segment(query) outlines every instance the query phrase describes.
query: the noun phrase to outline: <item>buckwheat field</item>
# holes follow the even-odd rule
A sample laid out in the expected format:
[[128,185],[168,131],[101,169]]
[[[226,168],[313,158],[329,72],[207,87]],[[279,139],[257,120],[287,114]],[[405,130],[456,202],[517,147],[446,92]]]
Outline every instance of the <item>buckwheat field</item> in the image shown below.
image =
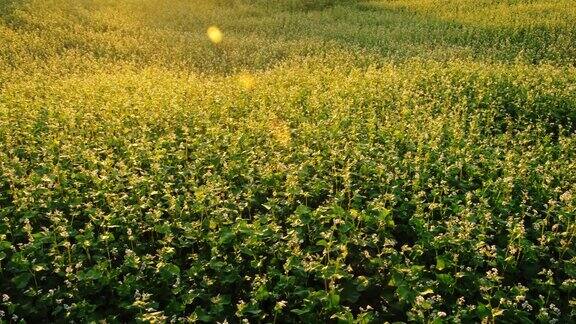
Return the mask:
[[575,323],[576,317],[576,8],[573,0],[104,0],[0,0],[0,323],[162,323],[166,322],[253,323]]

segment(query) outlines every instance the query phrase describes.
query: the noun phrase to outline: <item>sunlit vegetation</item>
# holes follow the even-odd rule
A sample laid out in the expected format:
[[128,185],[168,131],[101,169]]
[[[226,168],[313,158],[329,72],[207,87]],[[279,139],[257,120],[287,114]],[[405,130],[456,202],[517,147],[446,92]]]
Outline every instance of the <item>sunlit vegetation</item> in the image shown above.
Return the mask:
[[576,317],[576,7],[569,0],[383,0],[379,1],[325,0],[10,0],[0,2],[0,323],[30,322],[247,322],[251,323],[332,322],[353,323],[412,322],[429,323],[476,322],[569,323]]

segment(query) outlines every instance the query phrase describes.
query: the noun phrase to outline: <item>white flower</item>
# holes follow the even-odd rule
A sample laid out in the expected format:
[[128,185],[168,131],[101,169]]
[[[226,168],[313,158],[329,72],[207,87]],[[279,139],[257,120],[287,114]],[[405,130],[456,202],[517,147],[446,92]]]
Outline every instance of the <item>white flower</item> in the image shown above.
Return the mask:
[[524,301],[522,305],[521,305],[523,309],[527,310],[528,311],[532,311],[533,308],[532,307],[528,302],[529,301]]
[[275,308],[276,310],[280,310],[284,308],[285,306],[286,308],[287,302],[283,300],[276,302],[276,306]]

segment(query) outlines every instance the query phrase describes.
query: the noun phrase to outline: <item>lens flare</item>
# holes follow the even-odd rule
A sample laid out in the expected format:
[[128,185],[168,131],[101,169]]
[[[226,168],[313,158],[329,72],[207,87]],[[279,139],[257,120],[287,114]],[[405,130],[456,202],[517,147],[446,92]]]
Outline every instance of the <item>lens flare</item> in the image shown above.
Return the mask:
[[223,36],[223,34],[219,28],[215,26],[210,26],[207,31],[207,35],[211,42],[212,42],[215,44],[222,42]]

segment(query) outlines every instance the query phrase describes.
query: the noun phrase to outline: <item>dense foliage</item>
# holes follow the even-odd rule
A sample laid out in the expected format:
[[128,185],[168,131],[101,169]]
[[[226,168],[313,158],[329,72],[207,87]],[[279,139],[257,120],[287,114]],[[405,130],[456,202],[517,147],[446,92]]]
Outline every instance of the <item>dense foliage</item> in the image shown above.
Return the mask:
[[[296,10],[245,1],[121,0],[32,0],[5,2],[0,11],[0,322],[76,321],[141,322],[360,322],[504,322],[569,323],[576,317],[576,66],[576,12],[567,1],[433,1],[325,2],[329,5]],[[211,44],[204,31],[213,24],[222,28],[223,43]]]

